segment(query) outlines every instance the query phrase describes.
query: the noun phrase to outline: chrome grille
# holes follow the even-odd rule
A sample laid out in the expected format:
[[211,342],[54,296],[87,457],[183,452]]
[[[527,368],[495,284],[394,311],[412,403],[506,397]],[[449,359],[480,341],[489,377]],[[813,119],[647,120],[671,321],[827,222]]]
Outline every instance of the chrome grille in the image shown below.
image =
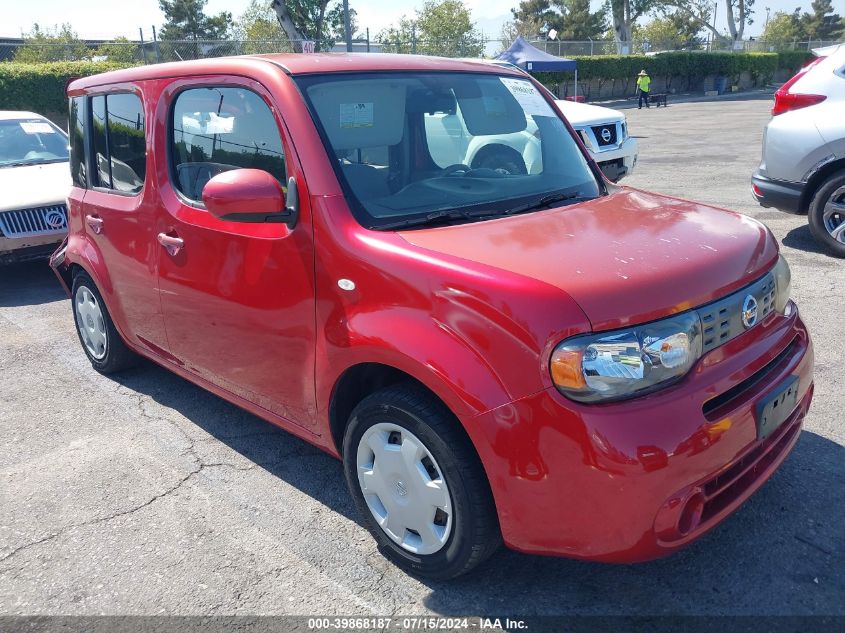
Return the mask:
[[28,237],[64,233],[67,229],[67,213],[65,204],[61,204],[34,208],[5,211],[0,212],[0,233],[7,237]]
[[775,288],[774,275],[768,272],[764,277],[750,285],[724,298],[697,310],[702,323],[703,333],[703,351],[706,353],[740,335],[747,329],[742,322],[742,314],[743,304],[747,296],[751,295],[756,299],[758,306],[758,313],[756,323],[760,322],[771,313],[774,308]]

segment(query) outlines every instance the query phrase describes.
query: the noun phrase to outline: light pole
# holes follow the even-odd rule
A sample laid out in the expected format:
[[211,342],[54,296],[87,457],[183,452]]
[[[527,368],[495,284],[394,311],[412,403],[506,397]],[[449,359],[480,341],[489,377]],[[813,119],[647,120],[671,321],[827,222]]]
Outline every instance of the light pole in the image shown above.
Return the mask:
[[770,7],[766,7],[765,9],[766,11],[766,19],[765,26],[767,26],[769,22],[770,16]]

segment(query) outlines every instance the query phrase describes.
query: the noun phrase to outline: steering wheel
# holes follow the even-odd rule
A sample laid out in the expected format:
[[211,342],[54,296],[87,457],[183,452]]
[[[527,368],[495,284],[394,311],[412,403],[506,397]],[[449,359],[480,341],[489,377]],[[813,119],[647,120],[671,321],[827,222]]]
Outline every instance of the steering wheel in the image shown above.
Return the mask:
[[473,170],[471,167],[465,164],[453,164],[446,167],[443,171],[442,176],[449,176],[461,172],[465,174]]
[[528,171],[524,160],[521,154],[511,147],[500,144],[491,144],[482,148],[476,155],[472,162],[473,168],[477,169],[484,168],[490,169],[508,175],[527,175]]

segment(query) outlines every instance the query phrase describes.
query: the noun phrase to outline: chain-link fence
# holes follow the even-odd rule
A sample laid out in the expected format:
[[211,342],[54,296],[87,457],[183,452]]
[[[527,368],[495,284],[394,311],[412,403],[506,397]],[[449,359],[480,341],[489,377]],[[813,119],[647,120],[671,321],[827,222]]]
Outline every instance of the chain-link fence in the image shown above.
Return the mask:
[[[88,60],[146,64],[234,55],[297,52],[308,51],[310,44],[281,38],[277,40],[226,40],[92,41],[77,41],[45,44],[22,41],[0,41],[0,61],[42,62]],[[353,40],[353,52],[378,53],[382,52],[435,55],[451,57],[492,57],[510,46],[511,42],[504,39],[481,36],[476,38],[463,38],[457,41],[421,39],[384,41]],[[745,40],[734,43],[717,39],[713,41],[632,41],[626,52],[637,54],[684,50],[759,52],[770,52],[786,50],[809,50],[839,43],[832,41],[783,41]],[[568,41],[548,40],[530,40],[532,45],[550,54],[563,57],[619,54],[620,49],[613,40]],[[346,43],[337,43],[332,50],[346,51]]]

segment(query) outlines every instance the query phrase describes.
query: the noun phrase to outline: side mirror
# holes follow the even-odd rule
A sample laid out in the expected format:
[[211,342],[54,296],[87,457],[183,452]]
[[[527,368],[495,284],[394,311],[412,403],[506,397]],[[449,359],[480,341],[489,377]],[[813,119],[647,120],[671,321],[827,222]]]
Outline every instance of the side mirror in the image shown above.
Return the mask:
[[236,169],[220,173],[209,180],[202,189],[202,199],[209,212],[220,219],[228,221],[252,223],[284,223],[291,229],[296,225],[299,213],[298,196],[296,182],[293,177],[289,178],[287,197],[275,177],[265,171],[257,169]]

